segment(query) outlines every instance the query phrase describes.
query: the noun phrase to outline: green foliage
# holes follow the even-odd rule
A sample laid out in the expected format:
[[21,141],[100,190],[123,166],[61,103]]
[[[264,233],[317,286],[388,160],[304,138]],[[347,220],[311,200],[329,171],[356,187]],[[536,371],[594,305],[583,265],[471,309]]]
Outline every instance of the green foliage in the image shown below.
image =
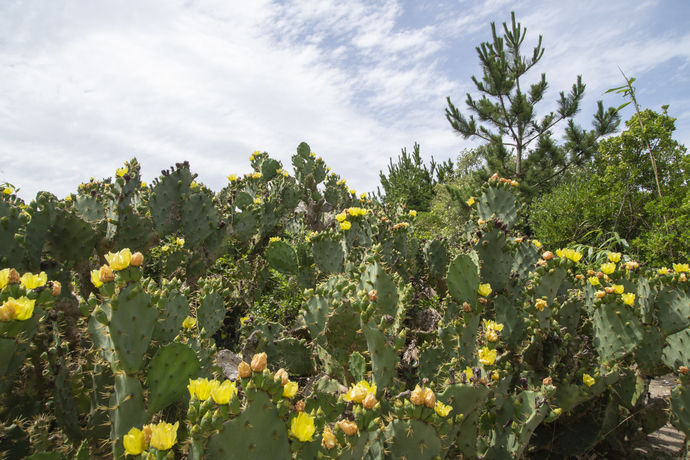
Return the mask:
[[404,206],[408,209],[420,212],[428,212],[435,193],[435,185],[447,182],[453,176],[453,164],[452,159],[438,165],[432,157],[429,169],[424,163],[421,157],[419,144],[415,143],[412,154],[408,155],[406,148],[403,148],[396,165],[391,158],[388,168],[388,174],[380,173],[381,184],[384,190],[384,196],[378,198],[392,206]]

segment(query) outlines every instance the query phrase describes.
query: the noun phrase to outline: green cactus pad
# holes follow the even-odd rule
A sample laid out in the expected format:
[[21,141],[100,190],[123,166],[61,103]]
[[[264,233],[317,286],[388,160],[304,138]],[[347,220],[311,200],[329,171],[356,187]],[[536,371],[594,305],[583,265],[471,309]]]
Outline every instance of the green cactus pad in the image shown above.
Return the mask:
[[507,224],[509,229],[513,226],[517,219],[517,204],[515,195],[508,191],[492,187],[488,187],[478,200],[477,208],[478,214],[480,219],[487,220],[492,219],[494,216],[500,218],[502,222]]
[[396,352],[392,345],[388,342],[384,333],[380,331],[373,321],[366,324],[360,321],[362,330],[366,339],[372,367],[372,379],[377,386],[378,392],[381,393],[385,387],[390,386],[395,375],[395,371],[399,360]]
[[534,270],[535,265],[538,261],[540,257],[538,250],[530,241],[524,241],[518,245],[514,255],[514,260],[512,270],[522,278],[528,275],[529,272]]
[[667,346],[663,352],[663,362],[671,368],[677,371],[682,366],[690,367],[690,329],[685,329],[677,333],[669,335],[666,339]]
[[265,181],[269,181],[273,179],[277,175],[277,171],[281,168],[281,163],[274,159],[268,158],[262,162],[261,167],[262,179]]
[[323,334],[326,324],[327,318],[330,313],[331,309],[328,298],[320,296],[312,296],[307,302],[307,309],[304,315],[304,320],[311,335],[312,339],[318,343],[326,343]]
[[439,367],[448,362],[450,359],[451,354],[447,349],[440,347],[428,347],[420,352],[418,362],[418,371],[420,378],[426,378],[432,381],[437,381],[437,377],[444,378],[439,375]]
[[[644,328],[644,332],[642,340],[635,350],[635,361],[642,371],[650,375],[661,375],[668,373],[664,371],[666,368],[659,370],[664,350],[665,336],[658,327],[652,326],[648,326]],[[659,371],[664,372],[660,374]]]
[[567,328],[567,332],[574,336],[577,332],[583,306],[583,302],[575,298],[570,298],[561,306],[557,313],[557,319],[559,326]]
[[340,241],[335,241],[329,238],[325,238],[321,240],[315,241],[312,245],[312,250],[315,262],[317,266],[323,273],[330,274],[335,274],[343,271],[344,255]]
[[255,209],[248,209],[236,214],[233,222],[234,234],[241,241],[246,241],[252,238],[252,237],[257,231],[259,224],[259,212]]
[[63,261],[78,261],[86,259],[90,257],[94,249],[97,239],[96,233],[90,224],[81,219],[78,215],[62,210],[56,208],[47,238],[47,249],[55,259]]
[[671,391],[670,406],[671,415],[670,420],[674,427],[685,433],[686,436],[690,436],[690,386],[686,384],[679,384]]
[[[360,321],[360,314],[352,308],[348,302],[342,302],[333,309],[327,319],[324,334],[328,342],[327,348],[331,354],[335,353],[336,349],[345,351],[348,353],[355,351],[363,351],[366,346],[362,336],[359,325]],[[348,356],[345,356],[346,361]]]
[[289,460],[292,456],[288,439],[288,431],[286,425],[278,416],[278,411],[267,393],[258,390],[253,400],[237,418],[225,422],[222,430],[218,433],[210,436],[204,454],[215,460],[233,460],[262,459]]
[[613,395],[614,399],[620,404],[630,410],[639,402],[642,397],[646,396],[646,380],[638,375],[634,369],[627,368],[622,370],[621,377],[619,380],[612,385]]
[[[25,235],[24,246],[28,260],[29,268],[33,271],[39,271],[45,244],[50,223],[52,210],[50,206],[45,206],[43,209],[34,211],[31,217],[31,221],[25,226]],[[0,247],[2,246],[2,236],[0,236]],[[14,266],[19,270],[20,266]],[[0,235],[2,231],[0,226]]]
[[274,229],[278,222],[279,218],[276,208],[275,203],[269,201],[262,204],[261,207],[260,230],[262,237],[266,236]]
[[133,211],[123,214],[121,222],[118,228],[116,244],[112,251],[118,251],[128,247],[133,252],[145,252],[155,244],[157,238],[153,230],[153,224],[149,217],[136,215]]
[[384,444],[385,436],[379,429],[371,432],[364,431],[359,433],[356,441],[350,446],[343,449],[338,459],[341,460],[382,460],[385,458],[391,458],[384,455]]
[[200,329],[204,329],[206,331],[201,336],[205,338],[211,337],[222,325],[226,312],[223,300],[223,298],[215,291],[202,297],[200,305],[197,310],[197,319],[199,322]]
[[81,195],[76,198],[75,205],[76,213],[84,220],[88,222],[95,223],[103,220],[106,216],[106,212],[104,204],[95,197],[88,195]]
[[367,370],[367,364],[365,358],[361,354],[357,352],[353,352],[349,358],[349,366],[350,372],[356,382],[358,382],[365,379]]
[[643,336],[643,330],[640,321],[631,310],[624,305],[614,303],[602,305],[596,312],[594,316],[595,334],[594,343],[603,361],[610,361],[615,359],[619,359],[629,354],[641,343]]
[[271,241],[266,249],[265,256],[266,259],[272,268],[284,274],[294,275],[297,274],[299,267],[296,250],[288,243],[283,241]]
[[[496,412],[496,428],[493,433],[489,448],[483,458],[490,459],[513,458],[520,458],[521,454],[534,431],[549,413],[549,408],[545,404],[538,408],[536,403],[543,398],[540,392],[530,391],[522,391],[522,392],[505,400],[501,409]],[[518,425],[518,434],[515,433],[511,427],[512,422]]]
[[494,300],[494,309],[496,313],[496,322],[503,324],[504,328],[500,333],[501,338],[510,348],[514,349],[521,344],[524,337],[524,322],[519,310],[503,295],[498,295]]
[[[117,359],[115,352],[115,348],[109,331],[108,326],[101,324],[93,314],[89,318],[88,329],[87,329],[91,336],[93,343],[93,349],[99,353],[105,360],[112,364],[116,363]],[[109,319],[111,316],[111,310],[109,304],[105,303],[100,306],[103,310]]]
[[113,345],[120,365],[127,374],[134,374],[140,369],[144,355],[150,343],[158,315],[157,307],[149,305],[151,298],[148,293],[141,291],[141,285],[133,283],[122,290],[118,297],[118,307],[112,314],[108,327]]
[[175,401],[188,396],[187,385],[190,379],[194,380],[198,377],[200,370],[200,364],[195,352],[187,345],[182,343],[169,343],[159,349],[149,363],[147,377],[148,391],[148,413],[154,413],[165,408]]
[[656,315],[659,321],[659,328],[666,334],[673,334],[690,326],[690,300],[685,292],[674,288],[666,287],[658,293],[655,302],[655,307]]
[[161,237],[174,234],[180,229],[182,224],[181,219],[184,198],[190,193],[190,188],[193,178],[188,168],[184,167],[160,177],[160,182],[153,187],[148,205],[156,233]]
[[167,297],[163,297],[159,304],[159,315],[153,333],[153,340],[159,343],[165,343],[173,341],[180,331],[181,326],[185,318],[189,315],[190,309],[188,300],[185,296],[172,291]]
[[110,431],[108,424],[108,406],[110,398],[110,392],[106,391],[106,387],[113,387],[114,383],[114,378],[108,365],[95,364],[91,375],[92,381],[91,386],[93,390],[90,395],[90,408],[87,421],[86,432],[87,438],[91,439],[98,438],[108,438]]
[[363,290],[368,293],[372,290],[377,290],[377,299],[375,303],[376,309],[372,319],[378,322],[382,315],[389,315],[395,318],[397,314],[398,297],[397,287],[392,278],[379,263],[374,263],[373,265],[369,265],[362,274],[356,292]]
[[60,427],[70,440],[80,441],[84,438],[84,434],[81,428],[79,418],[79,411],[76,403],[76,399],[71,385],[69,369],[65,361],[61,356],[58,360],[61,366],[55,379],[54,400],[56,409],[55,414],[56,419]]
[[478,295],[478,289],[480,282],[480,277],[478,257],[474,251],[469,254],[462,254],[456,257],[451,263],[448,269],[446,280],[448,286],[448,290],[452,297],[459,303],[467,302],[473,309],[477,305]]
[[148,420],[148,415],[145,411],[143,393],[141,384],[137,377],[130,377],[123,375],[116,375],[114,388],[110,399],[109,410],[111,425],[110,439],[115,442],[114,449],[117,450],[123,449],[122,439],[129,431],[133,427],[140,429]]
[[254,200],[253,196],[249,193],[245,191],[238,191],[233,205],[237,206],[240,210],[245,211],[246,209],[254,204]]
[[15,235],[22,226],[19,216],[21,209],[0,199],[0,268],[10,267],[19,270],[23,269],[24,263],[25,251],[15,239]]
[[281,194],[282,204],[285,209],[292,210],[298,206],[301,196],[301,191],[296,187],[286,187]]
[[448,263],[448,253],[442,242],[438,240],[434,240],[428,242],[424,247],[424,256],[431,275],[439,280],[445,276]]
[[389,451],[392,458],[425,459],[431,460],[442,453],[442,447],[441,442],[435,429],[423,422],[416,420],[405,420],[395,419],[385,428],[386,444],[386,450]]
[[504,251],[506,242],[505,234],[495,228],[482,236],[474,247],[478,255],[479,260],[482,261],[481,266],[481,279],[483,283],[489,283],[494,291],[499,292],[503,289],[509,287],[511,271],[513,264],[512,254],[508,251]]

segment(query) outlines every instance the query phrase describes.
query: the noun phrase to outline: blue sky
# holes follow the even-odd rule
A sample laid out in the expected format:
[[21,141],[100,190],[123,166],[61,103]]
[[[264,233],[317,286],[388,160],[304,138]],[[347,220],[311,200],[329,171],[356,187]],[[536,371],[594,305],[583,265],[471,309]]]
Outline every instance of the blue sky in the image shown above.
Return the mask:
[[[529,51],[543,34],[544,57],[531,73],[534,80],[544,71],[550,85],[544,101],[537,106],[538,115],[555,109],[559,91],[569,91],[579,74],[587,85],[585,102],[576,121],[588,127],[599,98],[609,107],[622,104],[621,96],[601,94],[607,89],[624,83],[617,66],[635,78],[640,105],[657,110],[669,103],[669,113],[678,119],[675,139],[690,145],[690,2],[685,0],[525,1],[477,0],[424,2],[420,1],[254,0],[248,2],[152,0],[3,0],[0,11],[0,179],[20,187],[22,198],[31,199],[38,190],[48,190],[63,198],[85,180],[111,176],[124,161],[136,156],[142,164],[144,179],[149,181],[170,165],[187,159],[201,180],[216,191],[226,184],[226,174],[249,172],[248,156],[255,150],[265,151],[288,166],[298,144],[304,141],[358,192],[376,190],[379,172],[404,148],[419,142],[424,159],[455,159],[460,151],[479,144],[454,136],[444,116],[447,95],[461,108],[467,92],[475,93],[470,77],[480,73],[475,47],[491,38],[489,23],[509,21],[512,10],[527,31],[525,49]],[[628,105],[622,116],[629,119],[633,109]]]

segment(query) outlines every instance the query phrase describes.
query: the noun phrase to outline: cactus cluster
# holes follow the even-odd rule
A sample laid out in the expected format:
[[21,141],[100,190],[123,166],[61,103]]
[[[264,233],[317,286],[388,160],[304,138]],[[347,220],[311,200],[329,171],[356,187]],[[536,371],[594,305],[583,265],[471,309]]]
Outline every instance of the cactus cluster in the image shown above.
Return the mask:
[[[653,271],[615,252],[603,266],[590,266],[571,248],[548,250],[514,229],[523,207],[518,182],[493,176],[467,203],[471,211],[462,241],[420,240],[414,234],[415,211],[390,208],[359,196],[303,142],[292,159],[294,177],[264,152],[250,155],[251,173],[229,176],[227,186],[217,194],[198,182],[186,161],[164,171],[149,187],[140,181],[140,165],[132,159],[110,179],[88,182],[62,201],[44,191],[28,204],[9,194],[0,199],[0,386],[2,393],[0,450],[9,458],[163,458],[218,459],[285,458],[306,459],[479,458],[483,459],[564,458],[585,452],[597,443],[653,431],[669,421],[686,434],[690,433],[688,384],[690,308],[687,295],[689,267],[685,263]],[[277,273],[286,278],[293,289],[301,291],[299,313],[280,322],[257,315],[252,308]],[[672,372],[679,378],[670,400],[647,401],[648,378]]]

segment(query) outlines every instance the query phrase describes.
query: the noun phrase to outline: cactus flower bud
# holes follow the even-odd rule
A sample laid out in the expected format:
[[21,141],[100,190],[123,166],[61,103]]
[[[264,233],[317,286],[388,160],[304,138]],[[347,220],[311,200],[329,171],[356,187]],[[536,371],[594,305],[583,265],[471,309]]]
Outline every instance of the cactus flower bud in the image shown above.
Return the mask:
[[330,427],[326,426],[324,429],[322,436],[322,442],[321,444],[323,448],[329,450],[333,448],[337,445],[337,440]]
[[465,302],[464,302],[462,306],[462,310],[467,313],[471,312],[472,309],[469,303]]
[[60,295],[61,291],[61,283],[57,281],[53,281],[52,284],[52,293],[53,297],[56,297]]
[[420,385],[417,385],[410,395],[410,402],[415,405],[422,405],[424,402],[424,393],[423,389],[418,386]]
[[554,258],[554,254],[550,251],[547,251],[542,254],[542,258],[547,261],[552,259]]
[[615,292],[615,288],[613,287],[605,287],[604,289],[607,294],[614,294]]
[[251,363],[251,369],[255,372],[262,372],[267,366],[267,356],[265,352],[263,352],[253,356]]
[[251,376],[251,367],[246,362],[242,361],[238,366],[238,374],[240,378],[247,378]]
[[13,306],[10,302],[4,302],[0,307],[0,321],[7,322],[11,321],[14,318],[15,310]]
[[7,284],[20,284],[21,282],[21,277],[20,277],[18,272],[13,268],[9,271]]
[[365,409],[369,409],[370,410],[376,405],[377,401],[375,396],[374,393],[370,392],[369,391],[363,401],[363,405]]
[[142,253],[138,252],[136,252],[131,256],[130,265],[134,267],[139,267],[143,264],[144,258]]
[[304,412],[306,408],[306,404],[304,400],[300,400],[295,404],[294,408],[296,412]]
[[606,292],[602,291],[596,291],[596,293],[595,294],[598,299],[601,299],[606,296]]
[[690,371],[690,369],[686,366],[680,366],[678,370],[679,373],[685,375],[687,375]]
[[274,377],[274,381],[280,381],[282,387],[285,387],[289,380],[289,376],[287,372],[282,368],[275,373]]
[[553,383],[553,379],[551,377],[547,377],[543,379],[542,382],[543,385],[552,385]]
[[339,421],[336,425],[340,427],[345,434],[349,436],[353,436],[357,434],[358,430],[357,427],[357,423],[345,420],[344,420]]
[[113,282],[115,277],[113,272],[109,265],[103,265],[99,270],[98,275],[99,281],[102,283],[106,283]]
[[378,298],[377,294],[377,290],[371,290],[370,292],[369,290],[368,297],[370,302],[377,302]]
[[425,406],[430,408],[434,408],[436,404],[436,398],[434,393],[430,388],[426,388],[423,390],[424,404]]

